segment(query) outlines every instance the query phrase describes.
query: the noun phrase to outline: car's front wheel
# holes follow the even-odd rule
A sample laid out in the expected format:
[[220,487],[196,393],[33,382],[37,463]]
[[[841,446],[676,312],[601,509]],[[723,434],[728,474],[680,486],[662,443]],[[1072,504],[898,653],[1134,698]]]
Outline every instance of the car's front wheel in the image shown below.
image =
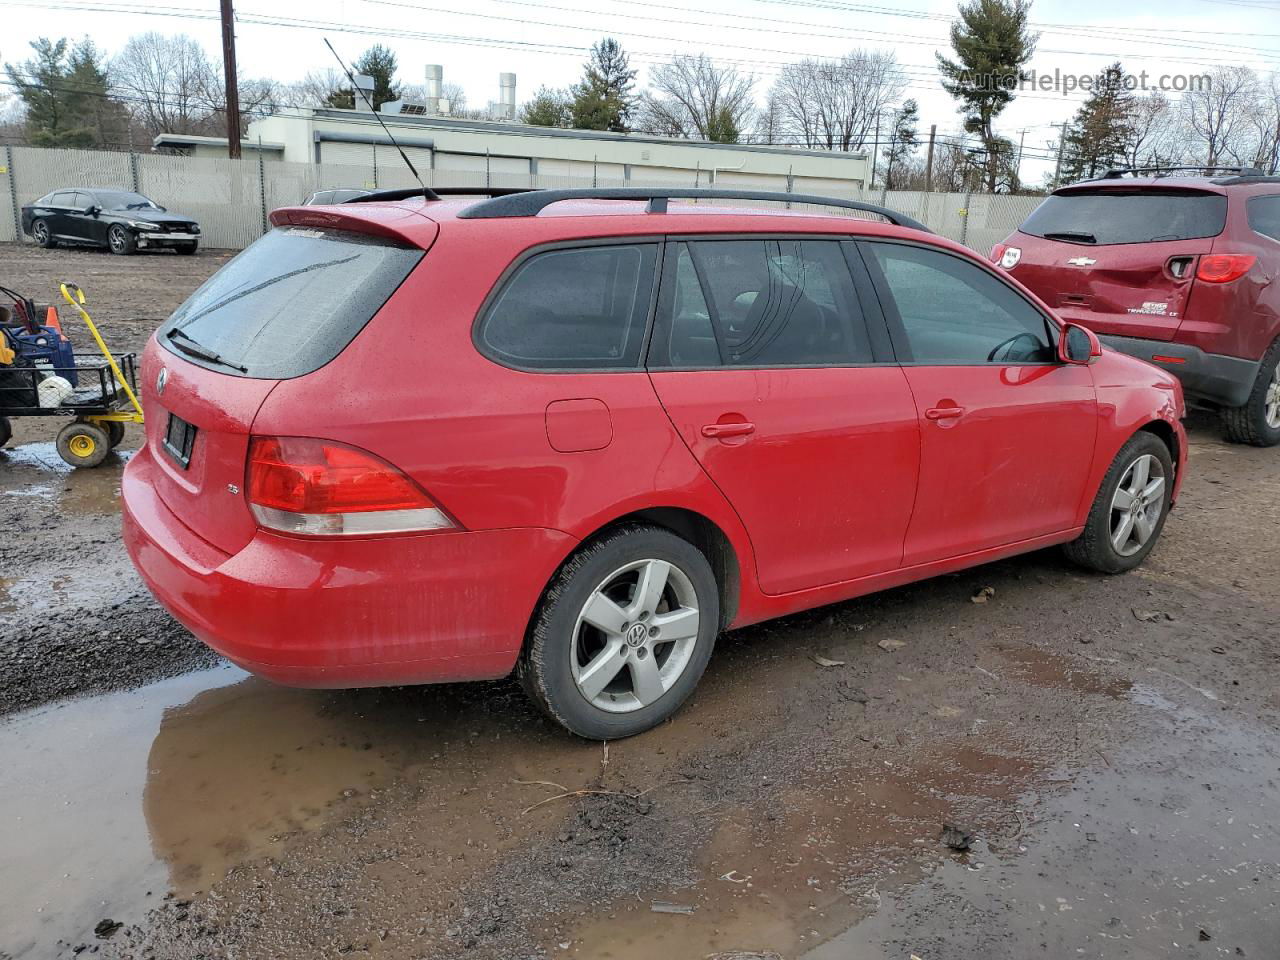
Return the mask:
[[108,232],[108,246],[113,254],[122,255],[129,255],[135,251],[137,242],[136,237],[126,228],[117,224],[112,226]]
[[1256,379],[1247,401],[1242,406],[1224,409],[1222,415],[1227,437],[1232,442],[1265,447],[1280,444],[1280,339],[1276,339],[1264,356]]
[[669,718],[688,697],[704,672],[719,630],[719,592],[707,557],[687,541],[662,528],[630,524],[613,531],[579,551],[557,572],[540,605],[518,669],[521,680],[532,701],[563,727],[585,739],[618,740],[644,731]]
[[1109,468],[1089,513],[1084,530],[1078,538],[1064,547],[1067,556],[1079,565],[1104,573],[1122,573],[1137,567],[1153,549],[1163,529],[1171,502],[1174,479],[1173,459],[1166,444],[1152,433],[1141,431],[1125,444]]
[[31,233],[34,240],[38,245],[46,249],[54,247],[56,243],[47,222],[42,219],[38,219],[33,222],[31,229]]

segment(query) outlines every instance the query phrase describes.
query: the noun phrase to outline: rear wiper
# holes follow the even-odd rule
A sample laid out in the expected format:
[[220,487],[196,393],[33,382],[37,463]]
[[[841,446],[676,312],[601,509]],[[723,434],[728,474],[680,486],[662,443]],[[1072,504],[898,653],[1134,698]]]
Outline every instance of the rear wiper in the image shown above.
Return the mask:
[[1090,233],[1074,231],[1060,231],[1058,232],[1047,232],[1042,235],[1045,239],[1059,239],[1069,241],[1096,244],[1097,240],[1096,236]]
[[245,373],[249,372],[248,368],[224,359],[217,352],[205,347],[181,329],[175,328],[167,332],[166,336],[174,345],[178,349],[187,355],[192,356]]

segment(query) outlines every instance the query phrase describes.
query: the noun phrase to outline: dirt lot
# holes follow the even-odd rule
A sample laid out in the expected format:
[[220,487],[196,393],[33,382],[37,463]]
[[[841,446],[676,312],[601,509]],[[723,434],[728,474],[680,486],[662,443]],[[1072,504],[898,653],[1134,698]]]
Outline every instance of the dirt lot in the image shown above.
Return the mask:
[[[253,679],[209,656],[146,597],[118,542],[118,461],[73,475],[55,458],[47,425],[24,426],[14,448],[0,454],[0,726],[0,819],[7,837],[0,875],[0,957],[271,958],[727,958],[986,960],[1034,957],[1276,957],[1280,920],[1280,600],[1280,452],[1225,446],[1211,418],[1194,418],[1188,482],[1159,547],[1142,570],[1117,579],[1082,574],[1048,551],[726,635],[693,702],[659,731],[605,747],[569,740],[534,715],[512,683],[346,692],[290,691]],[[33,291],[61,277],[82,283],[114,342],[136,348],[159,318],[221,261],[216,256],[131,258],[0,249],[0,282]],[[944,822],[973,835],[966,853],[941,842]]]

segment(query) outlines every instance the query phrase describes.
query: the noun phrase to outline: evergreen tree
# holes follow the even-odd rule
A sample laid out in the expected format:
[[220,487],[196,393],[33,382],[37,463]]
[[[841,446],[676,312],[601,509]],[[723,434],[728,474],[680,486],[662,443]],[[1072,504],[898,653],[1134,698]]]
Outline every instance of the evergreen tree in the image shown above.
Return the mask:
[[127,119],[123,106],[109,96],[109,80],[99,52],[87,38],[72,49],[65,38],[56,41],[40,38],[30,43],[36,56],[20,65],[5,64],[5,72],[26,107],[26,133],[28,141],[35,146],[88,148],[117,145],[127,129]]
[[1080,108],[1065,131],[1062,172],[1063,182],[1091,179],[1124,162],[1133,127],[1135,99],[1126,82],[1126,73],[1117,61],[1106,69],[1099,84]]
[[936,54],[944,88],[958,103],[966,131],[977,135],[982,139],[987,158],[983,179],[986,190],[994,192],[1002,176],[999,165],[1000,149],[993,121],[1014,99],[1016,85],[1026,77],[1023,67],[1033,54],[1038,35],[1028,32],[1029,0],[970,0],[959,7],[959,17],[951,26],[950,37],[955,60]]
[[919,143],[918,130],[919,119],[917,102],[913,99],[907,99],[893,115],[893,124],[889,142],[883,151],[883,156],[886,162],[885,189],[894,190],[894,179],[895,167],[900,171],[904,171],[907,162]]
[[[375,44],[363,53],[352,65],[352,72],[357,75],[369,75],[374,81],[372,100],[373,109],[378,111],[383,103],[401,99],[401,86],[395,79],[398,62],[394,52],[380,44]],[[326,99],[326,106],[343,109],[368,109],[362,96],[357,104],[357,96],[350,86],[345,86],[330,92]]]
[[571,89],[572,99],[570,106],[571,124],[575,129],[604,130],[626,133],[634,97],[632,91],[636,71],[630,68],[628,56],[614,38],[605,38],[593,45],[590,57],[585,65],[583,79]]
[[571,125],[572,120],[571,97],[564,91],[543,86],[539,88],[531,100],[523,105],[518,118],[520,122],[532,125],[565,128]]

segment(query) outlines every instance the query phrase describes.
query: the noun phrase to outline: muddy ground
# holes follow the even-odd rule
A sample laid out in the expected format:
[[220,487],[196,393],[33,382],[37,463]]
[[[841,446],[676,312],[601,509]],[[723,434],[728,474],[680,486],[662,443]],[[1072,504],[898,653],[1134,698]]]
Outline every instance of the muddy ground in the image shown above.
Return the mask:
[[[788,960],[1237,957],[1280,957],[1280,600],[1280,453],[1224,445],[1212,418],[1193,417],[1190,475],[1160,545],[1143,569],[1117,579],[1084,574],[1047,551],[722,636],[700,690],[675,720],[644,736],[605,747],[569,740],[536,716],[511,682],[358,692],[293,691],[271,686],[212,659],[146,597],[117,540],[118,461],[78,474],[62,469],[41,423],[23,427],[15,449],[0,453],[0,629],[0,824],[0,957],[311,958],[784,958]],[[69,275],[93,296],[108,336],[135,348],[152,326],[128,318],[167,313],[217,260],[0,250],[0,283],[27,287]],[[942,843],[944,822],[973,836],[964,853]]]

